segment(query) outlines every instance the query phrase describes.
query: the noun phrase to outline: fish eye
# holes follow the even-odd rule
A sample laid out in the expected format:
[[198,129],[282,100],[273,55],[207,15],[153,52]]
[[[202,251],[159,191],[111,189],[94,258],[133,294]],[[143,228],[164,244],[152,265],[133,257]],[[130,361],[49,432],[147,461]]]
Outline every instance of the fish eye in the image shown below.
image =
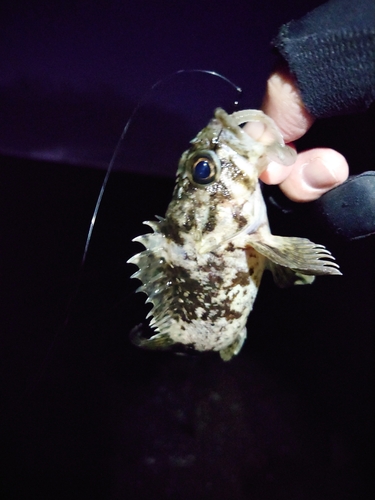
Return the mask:
[[214,153],[210,151],[201,152],[200,152],[189,159],[190,167],[190,175],[192,180],[196,185],[200,185],[204,186],[213,182],[218,178],[220,171],[220,161]]
[[195,163],[192,168],[192,172],[194,181],[199,183],[206,184],[210,182],[215,175],[215,166],[208,159],[204,158],[199,158]]

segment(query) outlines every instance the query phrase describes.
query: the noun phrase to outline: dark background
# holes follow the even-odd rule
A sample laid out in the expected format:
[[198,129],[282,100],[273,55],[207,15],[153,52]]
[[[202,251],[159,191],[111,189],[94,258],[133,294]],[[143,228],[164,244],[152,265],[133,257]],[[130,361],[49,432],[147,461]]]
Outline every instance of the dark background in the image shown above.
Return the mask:
[[[24,1],[2,0],[0,11],[0,152],[35,158],[106,167],[126,121],[134,107],[156,81],[178,70],[195,68],[219,72],[244,89],[241,107],[259,107],[266,79],[273,65],[270,43],[281,24],[304,14],[313,6],[323,3],[312,0],[293,0],[254,2],[241,0],[212,2],[207,0],[153,2],[149,0],[140,0],[135,3],[124,0],[56,0],[52,2],[45,0]],[[162,88],[148,100],[148,104],[161,112],[164,119],[166,114],[173,114],[188,130],[188,140],[211,116],[213,109],[222,103],[217,94],[222,88],[214,78],[202,79],[177,78]],[[150,172],[150,168],[137,159],[135,163],[127,161],[121,168]],[[156,123],[151,135],[158,134]],[[168,171],[174,176],[174,164]]]
[[[249,336],[240,355],[226,364],[215,354],[187,357],[138,350],[129,343],[128,333],[147,313],[143,295],[133,294],[137,284],[128,278],[134,270],[125,261],[140,248],[130,240],[145,231],[141,221],[163,214],[170,199],[178,157],[218,104],[230,108],[237,97],[231,86],[212,76],[180,75],[161,84],[148,98],[134,121],[116,159],[99,212],[84,269],[80,266],[87,232],[104,173],[126,121],[135,105],[158,79],[184,67],[217,70],[243,88],[240,107],[259,107],[266,78],[274,61],[269,44],[281,24],[308,11],[315,2],[198,2],[180,4],[139,2],[136,7],[127,2],[62,2],[2,3],[0,21],[0,121],[1,175],[0,219],[1,334],[0,497],[7,499],[97,499],[195,498],[280,500],[365,499],[373,497],[372,337],[374,328],[374,237],[348,243],[328,231],[307,204],[291,215],[282,215],[269,208],[274,234],[302,235],[328,246],[341,266],[343,277],[318,278],[312,286],[279,291],[266,274],[248,325]],[[348,158],[353,174],[374,168],[374,110],[363,115],[324,120],[315,125],[298,147],[326,146],[337,148]]]

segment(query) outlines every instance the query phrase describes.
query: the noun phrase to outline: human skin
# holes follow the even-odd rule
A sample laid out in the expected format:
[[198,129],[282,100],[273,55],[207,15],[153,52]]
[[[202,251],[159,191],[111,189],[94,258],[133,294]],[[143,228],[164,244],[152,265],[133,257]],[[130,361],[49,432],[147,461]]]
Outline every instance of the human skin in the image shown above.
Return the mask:
[[[304,202],[313,201],[329,190],[345,181],[349,174],[348,164],[343,156],[335,150],[327,148],[315,148],[298,153],[296,162],[292,166],[286,167],[275,162],[271,162],[260,178],[265,184],[278,184],[283,193],[292,200],[298,202]],[[304,107],[296,82],[292,75],[286,69],[279,69],[269,77],[262,106],[262,110],[274,120],[283,134],[285,142],[289,144],[303,136],[309,129],[315,120]],[[245,130],[251,135],[253,125],[249,123],[245,125]]]

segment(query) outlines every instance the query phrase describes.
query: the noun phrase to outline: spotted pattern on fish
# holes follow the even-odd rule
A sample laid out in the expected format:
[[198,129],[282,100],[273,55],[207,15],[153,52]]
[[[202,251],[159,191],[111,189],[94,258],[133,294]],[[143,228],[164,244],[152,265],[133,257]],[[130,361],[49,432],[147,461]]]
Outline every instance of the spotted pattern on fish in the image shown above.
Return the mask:
[[[306,239],[274,236],[270,232],[266,210],[258,179],[270,160],[275,158],[279,163],[290,164],[294,163],[294,151],[286,146],[274,122],[260,111],[248,110],[230,115],[217,108],[214,119],[191,142],[191,147],[184,152],[179,163],[175,188],[164,219],[145,222],[154,231],[134,239],[144,245],[145,250],[131,258],[129,262],[137,265],[140,269],[132,275],[143,283],[138,290],[147,293],[147,301],[152,303],[150,326],[156,331],[150,339],[143,337],[139,328],[133,331],[132,341],[144,348],[166,349],[176,344],[200,351],[219,351],[222,358],[226,361],[239,352],[246,337],[246,322],[255,300],[264,269],[270,269],[278,286],[311,283],[317,274],[341,274],[332,256],[323,246],[315,244]],[[255,121],[263,125],[274,141],[263,143],[247,135],[239,125],[248,121]]]

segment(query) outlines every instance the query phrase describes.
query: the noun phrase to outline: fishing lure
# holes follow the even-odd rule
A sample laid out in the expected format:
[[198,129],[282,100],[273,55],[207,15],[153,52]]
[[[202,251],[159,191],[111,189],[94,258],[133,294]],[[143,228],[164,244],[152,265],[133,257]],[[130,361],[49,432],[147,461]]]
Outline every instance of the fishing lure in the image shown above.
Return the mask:
[[[240,351],[246,336],[246,322],[254,303],[264,270],[269,269],[279,287],[311,283],[316,275],[337,275],[341,274],[331,254],[324,246],[316,244],[305,238],[276,236],[271,233],[258,177],[272,159],[287,166],[295,162],[295,151],[285,145],[282,136],[273,120],[258,110],[239,111],[229,115],[219,107],[210,123],[191,141],[191,147],[183,153],[179,163],[175,188],[164,219],[144,222],[154,231],[133,239],[146,248],[128,261],[140,269],[132,275],[143,283],[138,289],[148,295],[147,301],[152,303],[150,326],[156,333],[149,339],[143,337],[138,327],[133,332],[133,342],[142,347],[156,349],[168,349],[176,343],[200,351],[218,351],[224,360],[229,360]],[[249,121],[256,122],[263,131],[257,139],[250,136],[239,126]]]

